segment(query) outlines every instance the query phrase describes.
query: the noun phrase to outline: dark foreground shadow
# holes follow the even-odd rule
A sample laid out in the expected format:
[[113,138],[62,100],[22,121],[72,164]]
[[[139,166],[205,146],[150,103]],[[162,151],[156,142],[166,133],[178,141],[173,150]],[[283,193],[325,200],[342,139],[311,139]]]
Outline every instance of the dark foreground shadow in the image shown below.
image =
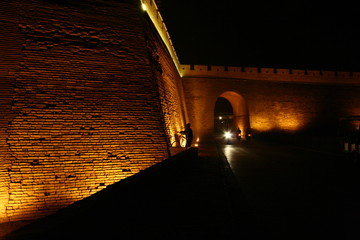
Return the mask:
[[[238,193],[233,193],[228,181],[222,160],[213,155],[198,156],[198,150],[193,148],[125,180],[119,182],[88,198],[78,202],[58,212],[58,213],[34,222],[8,235],[3,239],[38,239],[127,239],[259,239],[254,237],[255,227],[252,217],[246,212],[246,203]],[[242,207],[233,207],[235,203]]]

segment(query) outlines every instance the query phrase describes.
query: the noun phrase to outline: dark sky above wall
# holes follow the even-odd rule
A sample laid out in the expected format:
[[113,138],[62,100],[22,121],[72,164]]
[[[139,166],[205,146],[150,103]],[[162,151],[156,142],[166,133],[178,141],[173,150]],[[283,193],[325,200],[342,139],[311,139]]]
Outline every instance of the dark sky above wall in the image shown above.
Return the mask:
[[179,58],[181,64],[197,64],[286,68],[355,71],[360,71],[360,8],[356,6],[355,1],[347,3],[343,1],[328,1],[304,0],[273,1],[257,0],[245,1],[239,0],[162,0],[161,11]]

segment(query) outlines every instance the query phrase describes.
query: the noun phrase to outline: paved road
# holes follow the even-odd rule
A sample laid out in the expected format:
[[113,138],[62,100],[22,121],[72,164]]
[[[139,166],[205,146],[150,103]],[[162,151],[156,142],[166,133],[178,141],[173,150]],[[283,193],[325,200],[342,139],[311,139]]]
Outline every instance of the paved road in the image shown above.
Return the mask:
[[359,185],[358,168],[346,163],[343,155],[330,152],[317,151],[299,147],[282,145],[278,144],[253,141],[230,145],[221,145],[222,149],[240,186],[241,190],[249,202],[251,210],[256,217],[263,231],[269,235],[269,239],[325,239],[329,238],[338,239],[359,239],[360,215],[359,199],[357,191]]

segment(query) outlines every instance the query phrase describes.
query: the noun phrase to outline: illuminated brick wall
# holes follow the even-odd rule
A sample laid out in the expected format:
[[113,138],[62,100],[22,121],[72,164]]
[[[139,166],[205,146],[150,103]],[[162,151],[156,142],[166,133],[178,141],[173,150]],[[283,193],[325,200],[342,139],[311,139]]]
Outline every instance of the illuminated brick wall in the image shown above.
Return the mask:
[[148,27],[149,31],[148,32],[147,44],[150,55],[150,60],[159,91],[159,96],[162,107],[162,113],[165,123],[167,136],[169,144],[175,147],[175,135],[180,131],[184,130],[186,122],[186,110],[183,93],[183,87],[182,82],[174,64],[165,46],[158,35],[155,32],[155,28]]
[[[239,94],[244,99],[249,111],[249,115],[250,125],[254,132],[269,132],[274,131],[297,132],[309,132],[319,134],[337,134],[338,122],[339,118],[343,116],[360,115],[360,83],[359,79],[355,78],[341,84],[341,78],[337,84],[330,81],[326,84],[326,79],[320,79],[314,83],[307,83],[305,78],[294,82],[288,81],[277,81],[270,78],[263,80],[257,80],[258,73],[254,73],[252,77],[249,73],[246,78],[225,78],[220,75],[215,77],[187,77],[183,78],[184,88],[189,118],[193,125],[196,137],[201,137],[213,132],[214,126],[214,108],[217,98],[223,94],[230,91]],[[291,76],[288,75],[290,81]]]
[[360,115],[359,102],[359,73],[355,74],[296,70],[245,68],[213,66],[209,71],[207,66],[195,66],[194,71],[187,65],[183,65],[181,70],[185,77],[181,79],[166,47],[161,40],[146,13],[141,10],[140,1],[130,0],[109,1],[101,0],[80,1],[15,0],[0,3],[0,82],[0,223],[5,222],[38,218],[86,197],[113,183],[136,173],[168,157],[168,147],[177,132],[183,130],[186,121],[191,121],[196,138],[213,131],[213,114],[216,98],[228,91],[240,94],[248,106],[251,126],[254,130],[263,131],[281,130],[297,131],[331,125],[337,117],[344,115]]
[[11,107],[14,91],[13,86],[15,79],[14,73],[18,66],[21,56],[21,44],[23,40],[21,34],[16,31],[17,27],[17,21],[16,8],[11,5],[1,2],[0,5],[0,62],[0,167],[0,222],[8,221],[7,214],[7,209],[12,208],[8,205],[10,189],[10,174],[11,164],[14,158],[7,142],[7,136],[8,123],[16,116]]
[[297,132],[307,132],[322,134],[337,131],[339,118],[345,116],[360,115],[360,72],[343,72],[312,70],[236,67],[197,65],[181,65],[184,87],[189,118],[194,124],[195,133],[201,137],[213,132],[214,124],[213,114],[215,103],[218,97],[229,92],[240,95],[248,109],[250,125],[254,132],[269,132],[274,131]]
[[[113,183],[136,173],[168,157],[168,140],[166,135],[162,112],[167,115],[179,111],[178,95],[175,84],[178,79],[170,60],[161,54],[166,53],[161,44],[149,48],[148,39],[155,38],[148,22],[137,1],[56,1],[16,0],[0,4],[1,34],[0,47],[6,58],[0,65],[1,74],[0,99],[0,149],[1,153],[0,222],[34,219],[46,215],[98,191]],[[158,55],[164,77],[155,74],[151,55]],[[161,111],[158,84],[161,93],[170,92],[169,97],[177,99],[168,101],[162,97],[162,104],[170,106]],[[167,118],[166,123],[170,125],[171,119]],[[174,117],[182,117],[180,113]]]

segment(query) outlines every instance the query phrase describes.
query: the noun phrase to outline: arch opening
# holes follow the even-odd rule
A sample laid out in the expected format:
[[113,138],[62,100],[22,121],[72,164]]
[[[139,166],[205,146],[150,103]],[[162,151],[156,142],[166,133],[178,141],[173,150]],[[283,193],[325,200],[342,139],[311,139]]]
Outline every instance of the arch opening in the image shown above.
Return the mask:
[[219,97],[216,102],[214,112],[214,134],[219,135],[226,131],[233,130],[235,127],[233,110],[231,104],[226,98],[220,97]]
[[221,134],[225,131],[230,131],[235,130],[240,127],[243,135],[250,133],[250,128],[249,113],[247,104],[244,98],[239,93],[228,91],[221,94],[217,99],[214,109],[214,132],[216,135]]

